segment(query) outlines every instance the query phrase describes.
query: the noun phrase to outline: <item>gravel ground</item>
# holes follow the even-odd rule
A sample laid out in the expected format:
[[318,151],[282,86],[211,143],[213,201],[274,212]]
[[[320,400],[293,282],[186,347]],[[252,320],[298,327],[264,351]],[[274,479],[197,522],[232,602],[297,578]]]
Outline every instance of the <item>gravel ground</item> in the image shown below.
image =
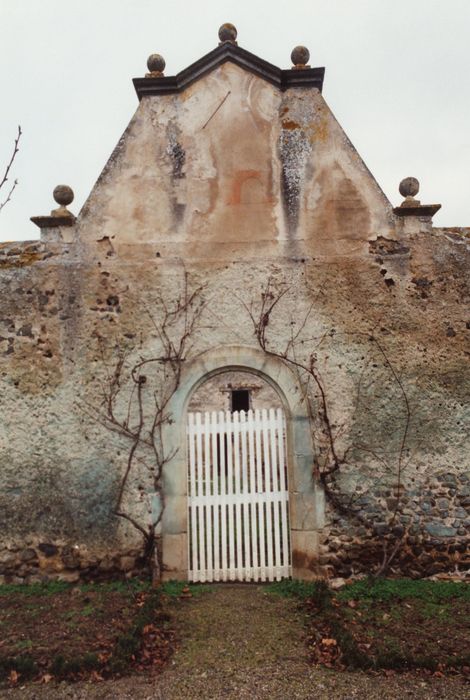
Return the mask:
[[470,687],[457,678],[420,677],[412,675],[374,676],[361,673],[338,672],[309,665],[304,641],[304,620],[295,602],[265,593],[262,587],[225,585],[214,588],[197,597],[175,604],[175,624],[181,639],[181,645],[167,668],[161,675],[152,677],[133,676],[116,680],[91,683],[50,683],[46,685],[33,684],[0,691],[1,698],[33,700],[131,699],[136,700],[156,700],[281,699],[350,700],[358,698],[369,700],[407,698],[428,699],[433,698],[458,700],[470,698]]

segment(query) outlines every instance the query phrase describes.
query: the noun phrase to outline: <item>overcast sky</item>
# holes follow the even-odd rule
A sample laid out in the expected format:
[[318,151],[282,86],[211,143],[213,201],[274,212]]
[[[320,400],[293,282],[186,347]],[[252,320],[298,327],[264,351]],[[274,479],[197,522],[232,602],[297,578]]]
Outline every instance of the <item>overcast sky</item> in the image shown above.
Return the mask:
[[290,51],[296,44],[304,44],[310,49],[312,66],[326,66],[324,97],[392,203],[399,204],[398,183],[404,176],[413,175],[421,181],[420,199],[424,203],[442,203],[442,211],[433,219],[436,225],[470,226],[470,0],[313,0],[195,0],[0,0],[0,166],[8,160],[18,123],[24,132],[13,174],[20,182],[11,202],[0,213],[0,240],[37,239],[39,231],[29,220],[30,216],[48,214],[54,206],[52,191],[56,184],[69,184],[75,190],[74,214],[79,210],[138,104],[130,78],[145,75],[148,54],[158,52],[166,58],[166,76],[175,74],[218,45],[217,29],[225,20],[237,25],[239,45],[282,68],[290,67]]

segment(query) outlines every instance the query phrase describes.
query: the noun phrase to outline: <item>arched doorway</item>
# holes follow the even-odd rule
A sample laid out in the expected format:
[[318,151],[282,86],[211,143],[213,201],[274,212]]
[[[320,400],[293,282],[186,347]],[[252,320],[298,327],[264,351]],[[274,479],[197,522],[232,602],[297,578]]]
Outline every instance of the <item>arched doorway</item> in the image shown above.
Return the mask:
[[211,377],[201,384],[191,397],[187,412],[188,468],[188,578],[192,581],[271,581],[291,576],[288,476],[286,440],[286,422],[281,400],[274,388],[260,376],[246,371],[228,370]]
[[222,346],[206,351],[184,365],[179,386],[167,407],[170,418],[163,427],[163,439],[165,451],[172,456],[163,469],[163,495],[164,505],[161,523],[161,543],[164,580],[179,579],[185,580],[189,579],[190,563],[188,504],[188,478],[189,448],[187,434],[187,416],[189,406],[199,387],[211,379],[225,372],[241,371],[262,379],[274,389],[283,409],[285,420],[285,445],[289,509],[289,535],[292,573],[292,577],[308,580],[319,575],[319,535],[324,523],[324,495],[313,474],[313,454],[309,419],[296,376],[285,363],[255,348],[244,346]]

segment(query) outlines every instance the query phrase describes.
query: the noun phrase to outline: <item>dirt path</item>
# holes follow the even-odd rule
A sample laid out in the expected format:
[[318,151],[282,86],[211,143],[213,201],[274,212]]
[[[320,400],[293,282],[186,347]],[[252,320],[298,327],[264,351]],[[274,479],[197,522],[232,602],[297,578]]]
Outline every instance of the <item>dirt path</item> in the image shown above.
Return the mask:
[[342,673],[309,666],[304,641],[304,620],[294,601],[267,594],[261,586],[217,586],[199,596],[175,603],[175,624],[182,642],[168,668],[159,676],[153,678],[138,676],[98,683],[32,685],[3,692],[0,697],[57,700],[113,699],[156,700],[282,699],[287,698],[330,700],[418,698],[460,699],[469,698],[469,687],[454,679],[424,678],[409,676],[372,676],[360,673]]
[[286,691],[289,686],[285,683],[286,673],[294,679],[304,675],[307,668],[306,648],[303,642],[303,622],[295,602],[265,593],[262,587],[242,586],[215,587],[210,594],[200,596],[178,610],[179,623],[185,633],[184,642],[174,658],[174,664],[165,679],[165,688],[174,692],[167,697],[182,698],[197,697],[205,698],[248,697],[268,697],[267,691],[279,687]]

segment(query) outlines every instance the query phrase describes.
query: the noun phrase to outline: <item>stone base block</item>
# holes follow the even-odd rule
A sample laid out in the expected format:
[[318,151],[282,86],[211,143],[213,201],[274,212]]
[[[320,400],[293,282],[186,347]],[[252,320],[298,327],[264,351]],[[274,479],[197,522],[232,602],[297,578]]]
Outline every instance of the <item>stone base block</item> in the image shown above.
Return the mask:
[[187,496],[168,496],[165,500],[165,506],[162,517],[162,532],[169,535],[176,535],[182,532],[185,532],[187,528],[187,523],[188,501]]
[[161,539],[163,568],[162,577],[163,580],[187,580],[188,576],[188,542],[186,532],[179,534],[163,534]]
[[293,578],[307,581],[325,577],[326,572],[319,562],[319,537],[317,531],[300,530],[291,530]]
[[289,504],[291,527],[295,530],[304,530],[302,529],[312,530],[317,526],[317,517],[314,493],[303,493],[295,492],[290,495]]

